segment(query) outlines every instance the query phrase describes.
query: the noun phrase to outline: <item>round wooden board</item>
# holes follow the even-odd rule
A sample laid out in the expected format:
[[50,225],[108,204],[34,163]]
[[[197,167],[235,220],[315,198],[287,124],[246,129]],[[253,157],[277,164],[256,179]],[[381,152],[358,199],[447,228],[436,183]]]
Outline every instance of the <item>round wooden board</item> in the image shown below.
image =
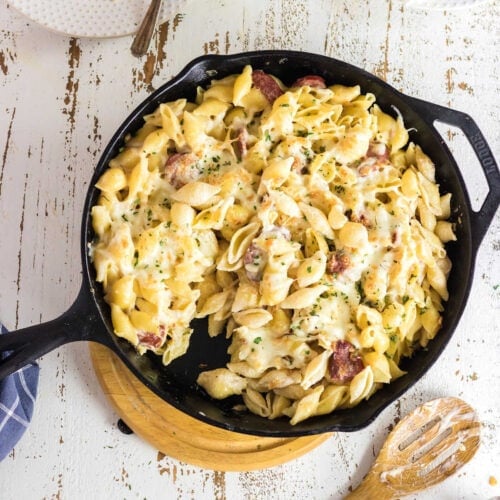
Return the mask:
[[331,433],[295,438],[272,438],[236,433],[216,427],[195,419],[181,412],[160,398],[139,381],[112,351],[98,344],[90,343],[90,351],[94,369],[103,391],[120,417],[135,433],[164,454],[190,464],[209,469],[220,471],[246,471],[265,468],[281,464],[305,454],[329,438]]

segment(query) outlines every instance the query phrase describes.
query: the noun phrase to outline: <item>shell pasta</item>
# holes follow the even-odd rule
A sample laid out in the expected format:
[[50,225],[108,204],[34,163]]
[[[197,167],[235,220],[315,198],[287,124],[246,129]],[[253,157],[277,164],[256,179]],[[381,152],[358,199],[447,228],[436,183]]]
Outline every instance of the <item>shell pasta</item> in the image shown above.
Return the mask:
[[289,86],[273,76],[248,66],[240,73],[214,81],[206,88],[198,88],[194,102],[183,99],[161,104],[152,114],[145,116],[142,128],[127,141],[96,184],[101,194],[91,213],[95,238],[90,249],[98,280],[102,284],[116,335],[132,343],[140,354],[153,350],[167,364],[188,350],[193,318],[208,318],[208,336],[225,335],[230,340],[228,365],[201,373],[197,381],[211,397],[221,399],[240,394],[247,409],[265,418],[287,417],[292,425],[314,416],[357,405],[381,387],[404,374],[399,362],[433,339],[441,327],[443,304],[448,298],[447,279],[451,266],[444,244],[456,240],[450,217],[450,195],[439,191],[433,162],[418,145],[411,143],[401,115],[391,116],[380,109],[373,94],[363,94],[360,87],[333,84],[316,75],[301,77]]

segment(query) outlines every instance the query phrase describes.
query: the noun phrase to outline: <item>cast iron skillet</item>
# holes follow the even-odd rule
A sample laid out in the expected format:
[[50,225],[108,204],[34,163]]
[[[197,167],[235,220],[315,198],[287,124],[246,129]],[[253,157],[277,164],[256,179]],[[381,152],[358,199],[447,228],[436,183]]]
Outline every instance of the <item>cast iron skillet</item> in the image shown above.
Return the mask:
[[[325,56],[291,51],[262,51],[223,56],[204,56],[194,60],[175,78],[154,92],[127,117],[105,148],[91,181],[83,212],[81,247],[83,267],[83,282],[78,296],[70,309],[57,319],[0,336],[0,351],[12,351],[0,364],[0,379],[63,344],[79,340],[100,342],[115,352],[136,376],[159,396],[180,410],[200,420],[232,431],[267,436],[301,436],[333,431],[355,431],[368,425],[380,412],[417,382],[439,357],[454,332],[465,306],[472,282],[475,258],[481,241],[500,203],[500,175],[492,152],[474,121],[466,114],[403,95],[381,80],[359,68]],[[443,191],[452,193],[452,219],[456,224],[457,242],[447,245],[453,268],[448,281],[450,295],[444,313],[442,329],[427,349],[418,351],[412,358],[404,361],[403,367],[409,373],[388,385],[354,408],[311,419],[293,426],[284,419],[268,420],[252,414],[233,410],[236,398],[220,401],[212,400],[195,383],[202,364],[207,369],[225,366],[227,342],[223,337],[208,338],[205,321],[196,321],[188,353],[167,367],[161,366],[161,358],[153,355],[138,356],[129,343],[114,336],[108,305],[104,302],[100,284],[96,283],[93,266],[88,257],[88,245],[94,237],[90,217],[90,210],[97,200],[98,192],[94,185],[113,157],[117,154],[125,136],[138,130],[143,125],[143,115],[153,112],[160,103],[183,97],[194,99],[196,87],[208,85],[212,79],[240,72],[247,63],[275,75],[288,85],[299,77],[311,74],[322,76],[328,84],[337,83],[348,85],[360,84],[363,93],[372,92],[383,110],[394,115],[394,106],[402,113],[412,141],[420,145],[436,164],[437,179]],[[480,210],[473,212],[461,174],[446,144],[433,126],[437,120],[460,128],[472,146],[487,179],[489,192]]]

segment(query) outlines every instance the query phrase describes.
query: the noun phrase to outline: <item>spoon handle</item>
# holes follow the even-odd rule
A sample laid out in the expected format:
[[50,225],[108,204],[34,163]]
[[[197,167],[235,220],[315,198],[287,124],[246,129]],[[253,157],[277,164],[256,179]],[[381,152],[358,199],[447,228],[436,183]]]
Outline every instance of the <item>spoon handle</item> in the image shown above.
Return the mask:
[[378,500],[393,500],[397,498],[396,494],[381,482],[377,473],[372,469],[362,481],[357,488],[344,497],[344,500],[364,500],[376,498]]
[[152,0],[132,43],[131,47],[131,51],[134,56],[139,57],[143,56],[147,52],[150,42],[157,20],[162,0]]

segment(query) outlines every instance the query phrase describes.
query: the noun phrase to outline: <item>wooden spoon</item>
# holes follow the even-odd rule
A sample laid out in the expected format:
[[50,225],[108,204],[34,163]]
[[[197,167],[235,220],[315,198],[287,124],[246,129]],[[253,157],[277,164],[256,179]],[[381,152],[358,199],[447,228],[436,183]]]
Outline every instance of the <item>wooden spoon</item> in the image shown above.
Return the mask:
[[389,435],[372,467],[359,486],[346,499],[373,499],[382,500],[399,498],[422,490],[443,480],[452,474],[471,459],[478,449],[480,442],[479,430],[480,424],[472,407],[460,399],[452,397],[445,397],[428,402],[418,407],[399,422]]

